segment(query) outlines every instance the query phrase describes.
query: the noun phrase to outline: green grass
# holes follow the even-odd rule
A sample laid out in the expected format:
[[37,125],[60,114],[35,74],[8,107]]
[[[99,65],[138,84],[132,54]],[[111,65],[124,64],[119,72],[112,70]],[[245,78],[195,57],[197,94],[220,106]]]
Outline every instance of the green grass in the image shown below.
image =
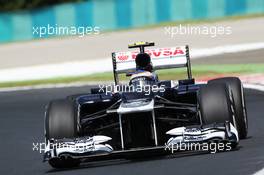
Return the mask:
[[[193,77],[195,78],[212,77],[226,75],[252,74],[257,73],[264,73],[264,64],[237,64],[233,65],[201,65],[193,66],[192,71]],[[94,83],[98,82],[113,81],[113,76],[111,72],[104,73],[92,74],[91,75],[71,77],[59,77],[51,79],[36,80],[24,81],[10,82],[6,82],[0,83],[0,87],[8,87],[31,86],[37,85],[54,84],[66,83],[83,82],[94,82]],[[171,79],[173,80],[185,78],[187,76],[185,67],[180,69],[176,69],[162,70],[157,71],[158,75],[161,80],[167,79]],[[120,80],[124,80],[127,78],[123,75]]]

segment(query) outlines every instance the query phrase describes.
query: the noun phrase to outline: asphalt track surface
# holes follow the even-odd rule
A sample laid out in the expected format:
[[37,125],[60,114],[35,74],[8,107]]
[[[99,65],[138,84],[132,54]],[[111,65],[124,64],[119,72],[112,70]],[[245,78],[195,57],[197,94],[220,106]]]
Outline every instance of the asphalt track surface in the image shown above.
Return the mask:
[[42,155],[37,151],[33,151],[33,143],[43,142],[43,120],[45,105],[51,100],[65,97],[67,95],[78,93],[87,92],[90,87],[73,87],[69,88],[63,88],[47,89],[23,91],[5,92],[0,93],[0,148],[0,175],[19,174],[27,175],[50,174],[72,174],[76,175],[83,174],[87,175],[98,174],[118,175],[119,174],[149,174],[153,175],[158,174],[208,174],[219,175],[238,174],[242,175],[251,174],[263,168],[264,166],[264,152],[263,148],[264,142],[264,107],[264,92],[246,89],[246,102],[248,110],[249,126],[249,138],[240,142],[239,150],[235,151],[213,154],[203,154],[187,156],[163,157],[134,161],[107,161],[96,163],[91,163],[83,164],[80,168],[63,170],[58,171],[53,169],[46,163],[42,163]]

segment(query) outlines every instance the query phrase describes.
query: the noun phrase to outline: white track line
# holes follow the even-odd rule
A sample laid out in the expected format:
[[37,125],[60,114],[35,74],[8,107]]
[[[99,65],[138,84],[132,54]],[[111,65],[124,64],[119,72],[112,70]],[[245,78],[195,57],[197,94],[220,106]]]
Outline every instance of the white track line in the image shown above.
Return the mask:
[[253,174],[254,175],[264,175],[264,168],[260,170]]
[[193,59],[200,58],[208,56],[212,56],[217,55],[228,53],[234,53],[248,51],[262,49],[264,48],[264,42],[259,42],[257,43],[248,43],[244,44],[228,45],[215,47],[211,48],[201,49],[192,49],[190,52],[191,56]]
[[[0,82],[11,82],[15,81],[36,80],[47,79],[51,78],[62,77],[66,77],[86,75],[101,72],[112,71],[112,65],[111,58],[103,58],[90,61],[92,60],[87,61],[69,62],[62,63],[56,64],[49,64],[45,65],[24,67],[16,68],[4,69],[0,70]],[[264,41],[259,43],[252,43],[232,45],[228,45],[210,48],[201,48],[199,49],[191,48],[190,54],[192,59],[196,59],[204,57],[223,54],[228,53],[234,53],[251,50],[264,49]]]
[[263,85],[259,84],[243,84],[244,88],[257,90],[260,91],[264,91],[264,83]]

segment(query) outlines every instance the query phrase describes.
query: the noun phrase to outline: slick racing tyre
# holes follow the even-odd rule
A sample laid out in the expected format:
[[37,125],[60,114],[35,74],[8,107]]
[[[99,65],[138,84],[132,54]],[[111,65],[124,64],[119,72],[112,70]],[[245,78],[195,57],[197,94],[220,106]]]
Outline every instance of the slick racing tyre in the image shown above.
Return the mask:
[[[45,135],[46,141],[52,139],[54,139],[73,138],[77,136],[77,116],[76,112],[75,103],[67,99],[63,99],[65,100],[58,100],[52,101],[49,105],[47,109],[45,120]],[[66,157],[60,157],[56,158],[49,159],[49,163],[52,167],[57,168],[67,168],[79,166],[80,162],[78,159],[73,159],[69,157],[65,158]]]
[[244,94],[244,92],[242,84],[239,78],[235,77],[224,77],[226,78],[221,78],[212,80],[207,83],[212,84],[225,84],[229,87],[232,92],[233,98],[234,100],[235,116],[237,127],[238,132],[239,136],[240,139],[244,139],[247,137],[248,129],[248,124],[246,108]]
[[77,117],[75,104],[72,101],[65,99],[61,100],[56,100],[51,102],[48,107],[46,114],[45,124],[46,134],[46,139],[52,139],[73,138],[77,136]]
[[201,87],[198,93],[198,100],[200,111],[201,116],[203,124],[223,123],[227,121],[233,122],[232,117],[231,102],[229,96],[228,89],[225,84],[208,84],[206,85]]

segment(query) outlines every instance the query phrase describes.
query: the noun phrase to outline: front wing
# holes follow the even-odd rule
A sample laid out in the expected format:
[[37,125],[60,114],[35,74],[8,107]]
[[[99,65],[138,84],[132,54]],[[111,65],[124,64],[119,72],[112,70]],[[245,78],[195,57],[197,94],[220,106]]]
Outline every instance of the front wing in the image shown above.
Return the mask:
[[[169,140],[162,146],[150,147],[146,148],[142,148],[115,150],[106,142],[112,139],[107,136],[101,136],[85,137],[72,139],[47,140],[44,156],[44,161],[47,161],[51,159],[56,158],[69,157],[79,159],[96,157],[100,159],[101,157],[120,158],[124,157],[128,154],[132,154],[138,152],[153,152],[158,150],[167,152],[173,148],[181,146],[182,144],[191,143],[203,144],[204,143],[218,143],[222,142],[227,143],[231,143],[233,147],[237,145],[239,141],[238,136],[238,132],[230,122],[209,125],[205,126],[192,126],[175,128],[165,133],[171,136]],[[189,150],[186,146],[185,149]],[[184,151],[181,148],[180,151]],[[204,151],[202,150],[196,150],[199,151]]]

